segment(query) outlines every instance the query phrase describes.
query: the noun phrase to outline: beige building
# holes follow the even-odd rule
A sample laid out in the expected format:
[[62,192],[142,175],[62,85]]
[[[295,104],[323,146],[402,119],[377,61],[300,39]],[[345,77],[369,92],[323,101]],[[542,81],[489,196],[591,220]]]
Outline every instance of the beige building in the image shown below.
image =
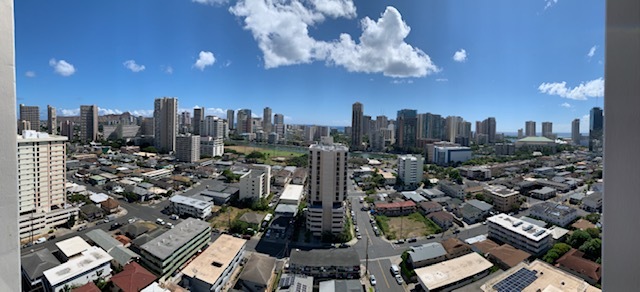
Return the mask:
[[494,209],[499,212],[503,212],[507,213],[513,210],[515,205],[517,206],[520,193],[517,191],[509,189],[501,185],[491,185],[486,187],[485,187],[484,191],[487,196],[492,199],[493,203]]
[[223,234],[205,250],[194,259],[181,271],[183,275],[182,280],[182,286],[187,288],[191,291],[222,291],[224,286],[230,279],[234,271],[238,266],[244,255],[246,240]]
[[239,195],[239,199],[250,199],[255,200],[265,198],[270,195],[271,173],[270,166],[257,164],[250,166],[250,171],[241,176],[239,181],[240,185]]
[[21,239],[31,238],[45,233],[51,228],[66,223],[69,217],[78,213],[77,208],[66,205],[65,192],[66,176],[66,145],[67,137],[51,135],[30,130],[17,137],[18,151],[18,190],[19,230]]
[[80,139],[85,142],[90,142],[98,140],[98,107],[95,105],[82,105],[80,108]]
[[49,105],[47,107],[47,129],[49,134],[57,135],[58,134],[57,129],[58,125],[57,124],[57,119],[56,108]]
[[162,97],[162,98],[155,99],[154,108],[154,143],[156,148],[161,152],[168,152],[176,150],[176,137],[178,129],[178,120],[177,116],[178,102],[177,98]]
[[175,155],[177,160],[183,162],[187,162],[191,163],[200,159],[200,136],[196,135],[185,135],[176,137],[176,151]]
[[321,143],[309,146],[309,173],[310,177],[309,181],[308,208],[306,223],[307,229],[311,231],[314,235],[318,236],[325,232],[330,232],[334,234],[342,232],[344,223],[345,204],[344,201],[347,195],[347,180],[348,148],[341,144],[334,144],[332,137],[323,137]]
[[[40,125],[39,106],[28,106],[20,103],[20,121],[25,121],[29,123],[24,123],[24,126],[21,126],[22,130],[29,130],[40,131],[39,123]],[[19,134],[21,133],[23,132],[19,132]]]

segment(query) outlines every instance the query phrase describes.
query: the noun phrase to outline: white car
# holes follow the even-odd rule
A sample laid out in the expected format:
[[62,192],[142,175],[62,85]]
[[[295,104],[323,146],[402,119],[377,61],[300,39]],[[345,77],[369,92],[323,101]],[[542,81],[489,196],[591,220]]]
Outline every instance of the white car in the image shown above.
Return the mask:
[[360,233],[357,233],[357,237],[356,235],[357,239],[362,239],[362,237]]
[[401,275],[395,275],[396,282],[400,285],[402,285],[403,281],[403,277],[402,279]]
[[370,282],[372,286],[375,286],[376,284],[376,280],[374,275],[370,275]]
[[135,222],[137,220],[134,218],[130,218],[129,220],[128,218],[128,223],[131,224]]

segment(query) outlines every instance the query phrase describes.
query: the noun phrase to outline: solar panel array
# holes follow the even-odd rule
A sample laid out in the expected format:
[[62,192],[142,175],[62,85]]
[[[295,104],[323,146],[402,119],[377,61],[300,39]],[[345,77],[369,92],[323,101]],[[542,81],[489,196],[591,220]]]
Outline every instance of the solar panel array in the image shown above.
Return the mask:
[[518,292],[523,290],[537,279],[537,271],[531,271],[525,268],[521,268],[521,269],[509,276],[493,286],[494,289],[498,292]]
[[295,279],[295,277],[287,276],[286,277],[282,277],[279,282],[279,287],[284,287],[282,288],[290,287],[293,283]]

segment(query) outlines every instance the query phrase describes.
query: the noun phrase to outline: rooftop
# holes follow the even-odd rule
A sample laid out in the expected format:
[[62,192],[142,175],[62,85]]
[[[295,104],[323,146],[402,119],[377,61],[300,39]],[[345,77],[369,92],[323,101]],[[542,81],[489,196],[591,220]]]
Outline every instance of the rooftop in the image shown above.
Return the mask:
[[531,213],[546,214],[549,216],[558,217],[556,218],[561,218],[573,213],[577,213],[576,209],[569,206],[551,202],[542,202],[544,203],[536,204],[530,208]]
[[185,275],[192,278],[196,278],[212,285],[216,282],[216,281],[238,253],[239,253],[246,243],[246,240],[234,237],[226,234],[223,234],[197,257],[190,262],[181,272]]
[[513,246],[506,244],[501,245],[503,246],[495,247],[488,251],[489,255],[497,259],[503,263],[510,268],[525,260],[531,256],[530,254],[526,252],[513,247]]
[[185,205],[200,209],[204,209],[212,206],[212,203],[194,198],[180,195],[175,195],[170,198],[170,201],[173,203]]
[[554,141],[545,137],[541,136],[540,137],[534,136],[530,136],[519,140],[516,142],[543,142],[550,143],[554,142]]
[[[487,218],[488,222],[495,224],[503,228],[521,235],[527,238],[535,241],[539,241],[546,237],[551,235],[551,232],[547,229],[531,224],[506,214],[500,214]],[[491,225],[489,227],[491,230]]]
[[415,191],[406,191],[401,193],[406,200],[411,200],[415,202],[422,202],[426,201],[426,199]]
[[491,240],[487,239],[486,240],[473,243],[472,245],[479,251],[484,254],[488,253],[491,249],[501,246]]
[[291,250],[290,260],[290,264],[293,265],[315,267],[340,266],[360,266],[360,258],[356,251],[352,249],[319,249],[306,251],[296,250]]
[[303,193],[304,187],[305,186],[300,185],[288,184],[284,189],[281,195],[280,196],[280,200],[294,200],[299,201],[301,198]]
[[156,276],[135,262],[133,262],[124,266],[123,271],[119,273],[112,276],[111,281],[119,288],[124,292],[134,292],[139,291],[144,288],[148,286],[156,280]]
[[591,279],[596,282],[600,281],[601,275],[601,265],[587,259],[583,258],[584,253],[576,249],[571,249],[571,250],[558,259],[557,262],[559,266],[571,270],[587,277]]
[[260,224],[265,217],[267,215],[254,212],[249,212],[245,213],[237,220],[252,224]]
[[555,192],[556,190],[552,188],[546,186],[542,188],[537,190],[532,191],[533,193],[546,194]]
[[116,246],[120,246],[123,244],[118,241],[112,237],[106,232],[101,229],[95,229],[84,234],[92,241],[97,245],[107,251],[108,251]]
[[61,252],[68,258],[69,258],[91,248],[89,244],[79,236],[75,236],[65,240],[57,242],[56,245]]
[[182,247],[193,238],[206,230],[210,230],[210,225],[204,221],[192,218],[188,218],[178,224],[173,228],[155,238],[141,246],[141,250],[145,251],[159,259],[163,260],[170,256],[177,250]]
[[242,272],[239,277],[239,280],[250,281],[248,282],[263,284],[266,286],[270,285],[269,280],[271,279],[276,263],[276,259],[267,255],[262,254],[258,253],[254,253],[249,259],[246,263]]
[[417,205],[412,201],[401,201],[403,202],[399,202],[385,203],[379,202],[375,203],[375,208],[401,208],[410,207],[414,207]]
[[433,290],[475,275],[491,268],[494,265],[476,253],[470,253],[463,256],[431,265],[423,268],[415,269],[416,274],[420,282],[430,290]]
[[410,251],[408,253],[413,261],[416,262],[436,258],[441,256],[445,256],[447,253],[442,244],[436,242],[428,243],[416,246],[412,246]]
[[352,279],[350,280],[334,280],[324,281],[319,283],[319,292],[362,292],[362,285],[359,280]]
[[82,255],[69,260],[69,261],[48,270],[44,272],[44,275],[52,286],[56,285],[63,282],[68,279],[75,277],[111,261],[112,257],[107,252],[100,248],[94,246],[82,252]]
[[45,248],[35,252],[29,253],[21,257],[21,263],[22,269],[31,280],[34,280],[42,276],[44,271],[54,267],[60,265],[60,263],[53,255],[49,249]]
[[486,202],[475,199],[474,199],[467,201],[467,205],[468,204],[483,211],[488,211],[492,209],[494,207],[490,204],[486,203]]

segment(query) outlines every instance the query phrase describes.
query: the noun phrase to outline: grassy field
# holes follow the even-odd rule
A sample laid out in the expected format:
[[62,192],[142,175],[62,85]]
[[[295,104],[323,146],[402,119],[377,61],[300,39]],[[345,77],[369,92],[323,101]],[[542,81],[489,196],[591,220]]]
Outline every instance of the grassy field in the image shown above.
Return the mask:
[[[227,209],[227,213],[221,213],[218,215],[213,217],[210,221],[212,227],[221,230],[228,230],[229,226],[229,221],[232,221],[250,210],[246,209],[241,209],[229,206]],[[213,214],[219,213],[221,206],[215,206],[211,209]]]
[[230,149],[236,151],[240,153],[248,154],[255,151],[263,153],[266,156],[271,158],[280,157],[288,158],[289,157],[299,156],[303,154],[302,153],[284,150],[278,149],[272,149],[262,148],[251,146],[225,146],[225,149]]
[[389,239],[419,237],[440,232],[437,226],[434,226],[428,222],[420,213],[414,213],[407,216],[397,217],[387,217],[378,221],[387,221],[380,225],[383,230]]

